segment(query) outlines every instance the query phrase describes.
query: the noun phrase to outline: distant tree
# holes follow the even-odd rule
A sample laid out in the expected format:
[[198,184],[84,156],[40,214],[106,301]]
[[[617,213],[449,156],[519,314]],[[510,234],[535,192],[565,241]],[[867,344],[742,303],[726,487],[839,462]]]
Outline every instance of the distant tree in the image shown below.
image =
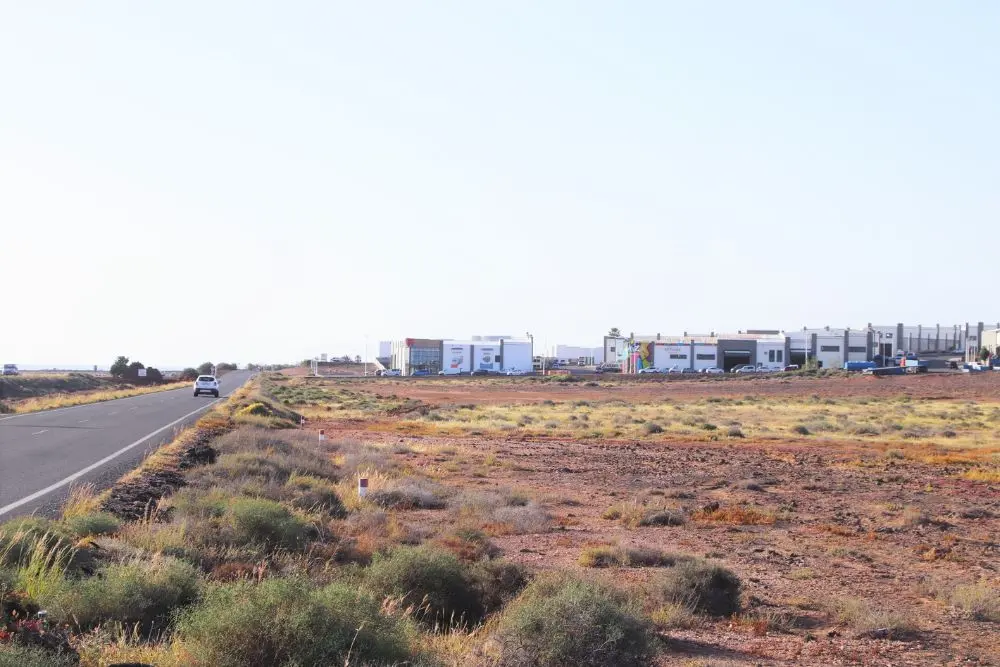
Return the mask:
[[990,352],[987,347],[983,346],[979,353],[979,357],[982,361],[986,361],[991,357]]
[[132,381],[140,380],[138,371],[145,368],[144,364],[138,361],[134,361],[129,363],[127,369],[125,373],[125,378]]
[[198,373],[202,375],[207,375],[212,373],[213,366],[213,362],[205,362],[197,367]]
[[299,365],[307,368],[311,367],[312,361],[312,359],[306,359],[302,360]]
[[154,367],[146,367],[146,381],[150,383],[154,383],[158,384],[162,382],[164,378],[162,374],[159,370]]
[[119,356],[111,366],[110,371],[111,375],[116,378],[121,378],[125,376],[129,366],[129,358],[124,356]]
[[221,363],[217,365],[217,370],[221,372],[222,371],[234,371],[238,369],[238,365],[235,363]]
[[187,381],[192,381],[198,378],[199,373],[197,369],[188,367],[183,370],[180,375],[180,380]]
[[362,359],[360,355],[356,355],[355,358],[355,363],[361,363],[362,361]]
[[348,355],[343,355],[340,359],[341,361],[346,362],[351,362],[351,357]]
[[611,337],[617,338],[621,337],[620,329],[616,327],[612,327],[609,331],[608,336]]

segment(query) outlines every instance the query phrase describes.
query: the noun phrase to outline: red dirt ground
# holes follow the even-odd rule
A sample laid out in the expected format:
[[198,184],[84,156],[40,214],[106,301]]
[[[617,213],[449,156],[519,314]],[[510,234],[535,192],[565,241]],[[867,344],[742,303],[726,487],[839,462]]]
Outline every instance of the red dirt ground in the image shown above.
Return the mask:
[[[546,503],[559,528],[549,533],[495,537],[506,557],[539,568],[582,568],[576,563],[582,547],[602,543],[653,547],[719,559],[743,579],[747,605],[788,616],[790,628],[762,631],[733,619],[713,620],[698,628],[667,630],[663,665],[995,665],[1000,655],[1000,633],[996,624],[971,620],[935,593],[980,580],[1000,589],[1000,486],[957,478],[962,468],[886,458],[879,448],[857,443],[721,441],[714,443],[525,439],[513,434],[468,437],[404,436],[372,429],[373,423],[331,420],[313,425],[338,438],[394,444],[405,464],[454,489],[517,489]],[[750,394],[774,396],[899,396],[951,399],[997,399],[1000,395],[1000,375],[933,375],[878,379],[869,377],[623,382],[596,387],[505,379],[450,381],[339,381],[355,390],[388,393],[436,404],[537,402],[542,400],[690,398]],[[734,525],[689,519],[685,526],[627,528],[600,515],[616,502],[633,500],[668,506],[690,516],[709,503],[752,508],[777,516],[774,525]],[[905,640],[863,637],[822,610],[830,600],[858,597],[880,607],[908,612],[920,630]],[[402,514],[414,526],[446,528],[452,520],[445,511],[415,511]],[[656,568],[620,568],[610,573],[619,582],[645,586],[656,580]],[[455,455],[434,454],[434,445],[454,447]],[[426,453],[408,450],[407,445],[432,445]],[[907,511],[926,519],[906,521]]]

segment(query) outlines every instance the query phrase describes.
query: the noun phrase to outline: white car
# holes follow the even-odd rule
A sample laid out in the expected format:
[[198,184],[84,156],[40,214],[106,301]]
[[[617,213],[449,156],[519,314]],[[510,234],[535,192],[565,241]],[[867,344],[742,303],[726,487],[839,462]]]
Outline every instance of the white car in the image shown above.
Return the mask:
[[219,382],[216,377],[209,375],[201,375],[196,380],[194,384],[194,396],[198,396],[202,393],[210,393],[215,397],[219,397]]
[[658,368],[652,367],[645,367],[647,368],[642,368],[637,371],[640,374],[644,374],[651,373],[655,374],[660,372]]
[[517,376],[524,375],[524,371],[516,368],[505,369],[505,375],[510,376]]
[[701,370],[700,373],[711,374],[723,374],[724,370],[720,368],[716,367],[710,367]]
[[742,365],[731,370],[732,373],[741,374],[755,373],[760,370],[756,367],[748,364],[749,365]]
[[383,371],[383,376],[387,376],[396,377],[402,376],[402,371],[399,369],[390,369]]

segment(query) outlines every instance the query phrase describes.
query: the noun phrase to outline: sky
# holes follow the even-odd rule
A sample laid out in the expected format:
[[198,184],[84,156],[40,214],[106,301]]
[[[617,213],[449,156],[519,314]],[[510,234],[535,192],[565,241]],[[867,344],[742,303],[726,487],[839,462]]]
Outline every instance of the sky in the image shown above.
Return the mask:
[[107,366],[119,353],[163,369],[211,361],[292,362],[321,353],[360,355],[390,338],[532,333],[539,342],[598,346],[608,329],[662,334],[894,322],[937,324],[996,319],[996,233],[1000,208],[999,4],[988,2],[427,2],[0,2],[0,362]]

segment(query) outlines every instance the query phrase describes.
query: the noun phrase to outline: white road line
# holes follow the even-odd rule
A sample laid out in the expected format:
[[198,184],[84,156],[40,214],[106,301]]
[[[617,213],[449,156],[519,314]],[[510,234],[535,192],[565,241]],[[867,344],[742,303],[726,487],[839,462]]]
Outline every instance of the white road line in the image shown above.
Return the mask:
[[90,421],[89,419],[83,419],[85,420],[80,420],[76,423],[85,423]]
[[51,485],[0,508],[0,516],[71,483],[77,479],[107,463],[115,458],[190,417],[209,408],[223,399],[219,398],[201,407],[154,431],[134,442],[69,476]]
[[49,429],[44,429],[37,432],[31,434],[33,435],[39,435],[49,431],[47,430]]

